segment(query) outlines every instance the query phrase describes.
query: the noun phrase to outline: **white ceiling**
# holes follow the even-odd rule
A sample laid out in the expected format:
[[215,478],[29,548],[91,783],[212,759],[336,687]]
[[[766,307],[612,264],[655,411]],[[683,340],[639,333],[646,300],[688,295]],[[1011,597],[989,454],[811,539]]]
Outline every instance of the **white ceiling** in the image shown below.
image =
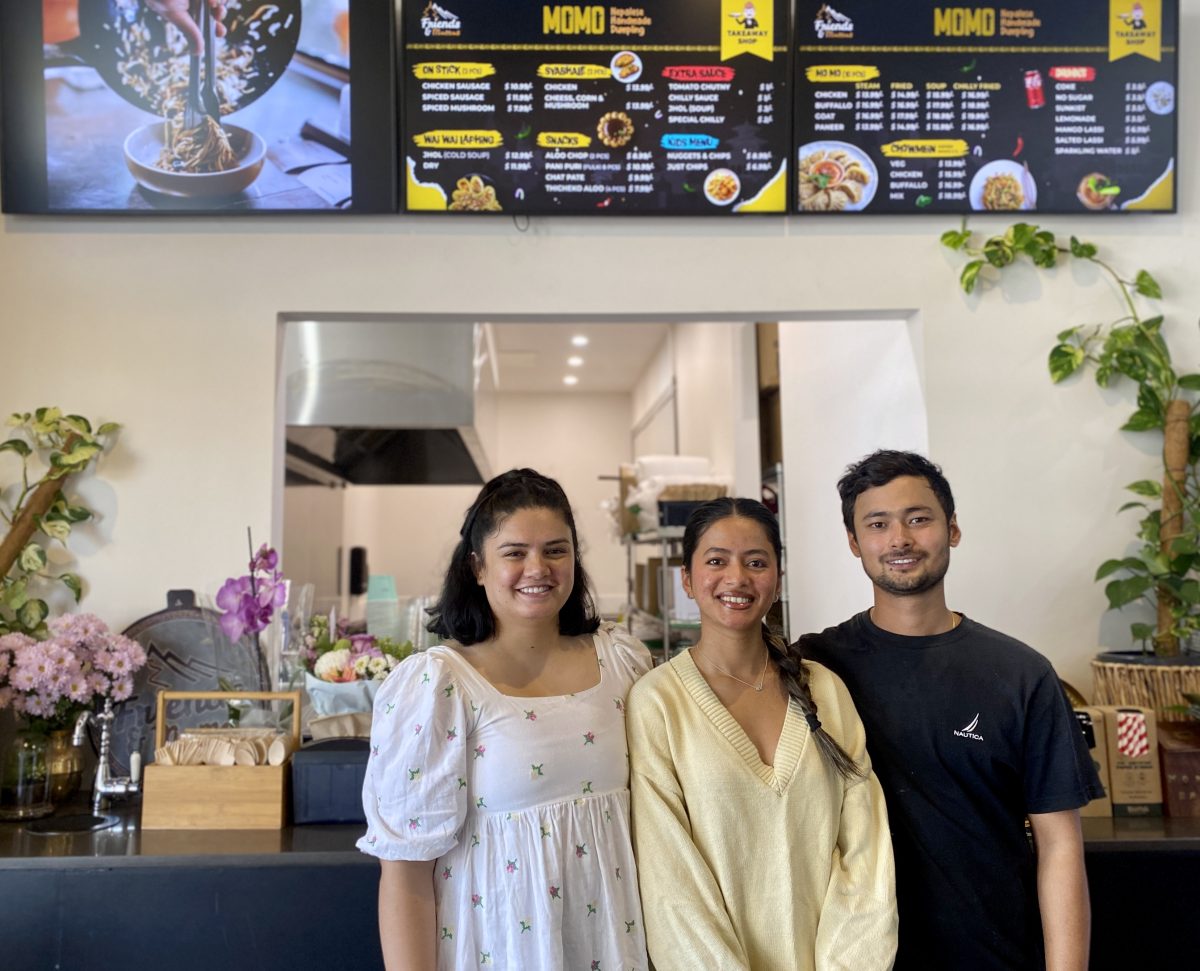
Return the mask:
[[[568,324],[542,323],[492,323],[499,368],[499,392],[554,392],[559,393],[630,392],[648,363],[666,338],[669,326],[664,323],[617,324],[611,323]],[[573,347],[570,339],[577,335],[588,336],[589,344],[582,348]],[[566,359],[576,355],[585,359],[581,367],[570,367]],[[568,374],[576,374],[580,380],[573,386],[564,385],[563,377]],[[492,387],[490,370],[485,366],[484,387]]]

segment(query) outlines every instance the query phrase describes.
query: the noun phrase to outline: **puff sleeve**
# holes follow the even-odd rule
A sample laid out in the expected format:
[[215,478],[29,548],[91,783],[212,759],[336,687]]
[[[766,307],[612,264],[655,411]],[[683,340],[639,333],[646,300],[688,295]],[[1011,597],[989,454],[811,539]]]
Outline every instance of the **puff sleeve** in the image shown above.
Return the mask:
[[451,666],[433,650],[406,659],[386,678],[375,699],[368,761],[362,795],[368,832],[355,844],[363,852],[387,860],[427,861],[436,859],[456,845],[467,810],[467,761],[466,740],[470,727],[469,703]]
[[836,675],[813,664],[813,692],[828,730],[866,775],[846,779],[829,882],[819,922],[815,950],[817,971],[884,971],[892,967],[897,945],[897,914],[892,847],[884,797],[867,755],[864,728],[845,686]]

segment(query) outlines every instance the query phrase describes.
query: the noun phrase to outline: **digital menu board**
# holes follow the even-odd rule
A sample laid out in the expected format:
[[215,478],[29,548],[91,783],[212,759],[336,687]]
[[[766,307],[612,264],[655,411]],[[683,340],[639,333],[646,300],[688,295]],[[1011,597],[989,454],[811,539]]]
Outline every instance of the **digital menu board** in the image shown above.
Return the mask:
[[797,0],[795,27],[795,210],[804,213],[853,212],[898,213],[1018,210],[1066,213],[1175,210],[1178,0],[1034,0],[1023,7],[955,6],[926,1],[838,0],[833,4]]
[[395,212],[398,194],[394,8],[391,0],[205,0],[192,3],[133,0],[32,0],[0,4],[1,200],[5,211],[26,213]]
[[565,5],[527,0],[429,0],[404,4],[403,155],[406,175],[404,208],[408,210],[498,213],[786,213],[790,147],[789,4],[779,0],[645,0],[629,5]]

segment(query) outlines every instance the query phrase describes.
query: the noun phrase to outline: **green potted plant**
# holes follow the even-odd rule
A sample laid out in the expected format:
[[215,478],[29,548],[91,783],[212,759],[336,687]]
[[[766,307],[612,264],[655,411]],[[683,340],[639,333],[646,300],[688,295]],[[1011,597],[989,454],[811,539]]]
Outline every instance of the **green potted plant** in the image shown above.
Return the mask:
[[[44,638],[50,607],[38,594],[39,588],[57,582],[69,589],[77,603],[83,593],[80,578],[72,572],[51,573],[46,548],[49,543],[57,541],[65,546],[73,526],[93,518],[90,509],[66,497],[63,488],[69,475],[82,471],[104,451],[112,434],[121,426],[108,422],[93,430],[92,423],[80,415],[64,415],[59,408],[39,408],[33,413],[15,413],[7,420],[12,431],[8,439],[0,443],[0,456],[7,452],[20,460],[20,475],[16,480],[0,488],[0,519],[8,527],[0,542],[0,634],[16,632]],[[39,453],[46,469],[39,477],[32,466]]]
[[[1200,421],[1196,393],[1200,391],[1200,373],[1181,373],[1173,361],[1162,316],[1144,311],[1145,303],[1163,298],[1158,281],[1143,268],[1130,279],[1100,257],[1097,246],[1072,237],[1064,244],[1051,232],[1027,223],[1016,223],[999,234],[978,240],[964,220],[962,227],[942,234],[941,243],[970,257],[960,271],[960,287],[968,294],[1022,259],[1049,271],[1065,258],[1090,262],[1110,278],[1117,290],[1122,314],[1107,324],[1070,326],[1059,332],[1047,358],[1050,377],[1055,384],[1080,371],[1091,369],[1100,388],[1128,381],[1136,390],[1136,409],[1120,430],[1160,436],[1162,449],[1161,477],[1139,480],[1125,487],[1136,497],[1118,511],[1142,510],[1135,535],[1140,544],[1134,554],[1107,559],[1096,571],[1096,581],[1104,581],[1110,610],[1142,601],[1155,607],[1156,624],[1132,623],[1131,637],[1143,647],[1136,657],[1121,656],[1122,663],[1143,659],[1180,667],[1200,663],[1200,657],[1183,655],[1180,650],[1200,635],[1200,481],[1196,472],[1200,453]],[[1103,673],[1094,664],[1098,685]]]

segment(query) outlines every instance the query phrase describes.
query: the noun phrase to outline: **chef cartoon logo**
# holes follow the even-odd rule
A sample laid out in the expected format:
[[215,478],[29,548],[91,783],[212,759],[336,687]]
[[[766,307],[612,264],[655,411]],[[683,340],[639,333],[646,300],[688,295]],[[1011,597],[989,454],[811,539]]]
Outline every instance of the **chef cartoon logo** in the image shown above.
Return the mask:
[[1161,61],[1162,39],[1162,0],[1110,0],[1109,60],[1114,61],[1123,57],[1136,54],[1157,61]]
[[775,0],[721,0],[721,59],[725,60],[743,54],[752,54],[770,61],[773,57]]

